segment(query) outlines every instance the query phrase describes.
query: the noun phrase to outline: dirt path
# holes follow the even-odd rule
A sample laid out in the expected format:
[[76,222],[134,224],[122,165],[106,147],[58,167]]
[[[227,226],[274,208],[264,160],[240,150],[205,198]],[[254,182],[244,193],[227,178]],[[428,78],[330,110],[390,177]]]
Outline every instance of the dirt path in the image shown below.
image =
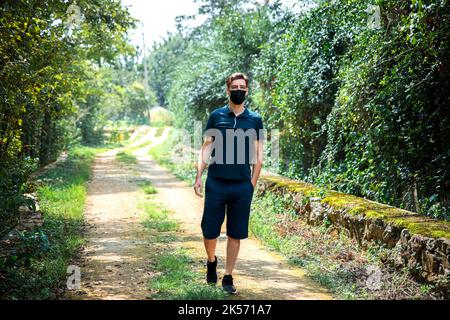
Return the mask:
[[[153,162],[147,155],[148,149],[165,139],[166,131],[162,136],[154,140],[151,145],[134,151],[138,161],[136,169],[140,176],[133,175],[131,171],[117,162],[114,157],[119,150],[112,150],[98,156],[93,169],[93,178],[89,185],[85,216],[88,224],[87,235],[88,240],[81,263],[81,295],[72,295],[71,299],[145,299],[149,297],[147,282],[151,272],[148,268],[150,260],[149,245],[146,241],[146,231],[141,223],[137,200],[139,196],[136,180],[149,179],[158,191],[157,200],[173,211],[173,217],[183,223],[179,246],[188,249],[197,261],[204,261],[204,250],[201,235],[200,222],[203,205],[203,199],[196,197],[191,187],[176,178],[166,169]],[[306,277],[302,270],[291,266],[280,256],[263,248],[255,238],[242,241],[240,254],[235,273],[235,283],[240,293],[237,299],[331,299],[330,295],[321,287]],[[221,277],[224,267],[226,238],[224,234],[220,237],[218,246],[219,270]],[[132,145],[137,146],[143,141],[140,139]],[[199,268],[205,267],[199,263]]]
[[148,275],[146,267],[149,263],[145,239],[146,232],[140,222],[139,211],[137,207],[138,191],[134,177],[128,169],[121,165],[114,159],[118,150],[112,150],[98,156],[93,169],[93,177],[88,188],[88,195],[85,212],[85,218],[88,225],[86,235],[88,242],[84,250],[81,265],[81,289],[84,294],[79,298],[86,299],[144,299],[148,297],[147,284]]
[[[89,184],[85,210],[86,232],[87,243],[83,251],[81,259],[78,264],[81,270],[81,290],[67,293],[67,299],[146,299],[150,297],[147,284],[151,273],[148,267],[151,263],[148,240],[148,234],[141,222],[141,212],[138,208],[139,190],[136,182],[141,179],[128,168],[116,161],[116,154],[123,149],[115,149],[98,155],[93,168],[93,176]],[[128,148],[136,147],[152,138],[152,143],[146,147],[151,147],[165,139],[167,132],[155,139],[156,128],[143,128],[142,138],[135,140]]]

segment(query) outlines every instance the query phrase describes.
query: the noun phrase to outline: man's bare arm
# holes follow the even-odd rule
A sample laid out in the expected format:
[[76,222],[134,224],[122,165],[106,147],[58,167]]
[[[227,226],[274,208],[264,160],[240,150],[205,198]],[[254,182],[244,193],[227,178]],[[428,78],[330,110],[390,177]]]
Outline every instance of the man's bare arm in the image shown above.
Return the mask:
[[254,187],[256,187],[257,182],[259,178],[262,169],[263,161],[263,150],[264,146],[262,140],[257,140],[256,142],[255,140],[256,158],[256,162],[252,166],[252,176],[251,181]]
[[213,140],[212,137],[206,137],[204,142],[200,150],[197,162],[197,172],[194,187],[195,194],[200,197],[203,197],[202,190],[202,174],[205,169],[207,166],[207,161],[209,158],[211,154],[211,148]]

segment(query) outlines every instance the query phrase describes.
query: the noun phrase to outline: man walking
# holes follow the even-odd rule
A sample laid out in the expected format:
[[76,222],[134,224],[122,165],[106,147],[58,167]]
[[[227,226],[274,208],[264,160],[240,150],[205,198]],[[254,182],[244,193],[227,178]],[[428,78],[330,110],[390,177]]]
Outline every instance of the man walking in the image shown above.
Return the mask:
[[196,194],[202,198],[202,173],[208,164],[208,172],[205,184],[205,198],[203,215],[201,225],[207,257],[207,283],[217,284],[217,258],[215,254],[217,241],[226,214],[227,251],[225,273],[222,280],[222,288],[230,294],[237,294],[232,275],[240,248],[240,240],[248,238],[248,227],[251,203],[254,189],[257,183],[261,171],[263,160],[263,123],[260,115],[247,109],[243,104],[248,94],[249,79],[245,74],[235,73],[226,78],[226,89],[229,100],[226,105],[213,111],[210,115],[204,133],[205,138],[200,152],[194,189]]

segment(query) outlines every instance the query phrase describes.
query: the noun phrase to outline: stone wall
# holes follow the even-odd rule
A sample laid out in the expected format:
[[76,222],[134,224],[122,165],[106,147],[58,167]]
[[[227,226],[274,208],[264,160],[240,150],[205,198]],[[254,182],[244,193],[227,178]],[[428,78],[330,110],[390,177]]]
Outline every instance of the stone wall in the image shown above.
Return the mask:
[[330,190],[326,191],[309,184],[278,176],[262,175],[256,193],[262,195],[269,191],[290,197],[297,213],[311,225],[317,225],[322,224],[324,220],[328,220],[340,231],[345,232],[351,237],[356,239],[363,249],[369,242],[376,242],[399,252],[394,260],[386,261],[398,267],[406,267],[419,278],[429,283],[435,283],[443,279],[450,279],[450,223],[425,217],[412,212],[374,202],[369,200]]

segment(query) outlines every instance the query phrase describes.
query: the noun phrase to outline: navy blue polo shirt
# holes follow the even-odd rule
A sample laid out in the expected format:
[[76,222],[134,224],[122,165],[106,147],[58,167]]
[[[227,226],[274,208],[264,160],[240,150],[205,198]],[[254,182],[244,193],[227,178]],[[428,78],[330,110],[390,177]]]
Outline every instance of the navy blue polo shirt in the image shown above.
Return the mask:
[[210,115],[206,127],[204,131],[204,135],[213,137],[211,160],[212,160],[208,167],[208,176],[231,180],[251,180],[251,172],[250,165],[255,163],[256,155],[254,148],[250,149],[255,139],[260,140],[264,139],[262,118],[258,113],[248,110],[246,107],[243,112],[236,117],[234,113],[227,104],[223,107],[216,109]]

